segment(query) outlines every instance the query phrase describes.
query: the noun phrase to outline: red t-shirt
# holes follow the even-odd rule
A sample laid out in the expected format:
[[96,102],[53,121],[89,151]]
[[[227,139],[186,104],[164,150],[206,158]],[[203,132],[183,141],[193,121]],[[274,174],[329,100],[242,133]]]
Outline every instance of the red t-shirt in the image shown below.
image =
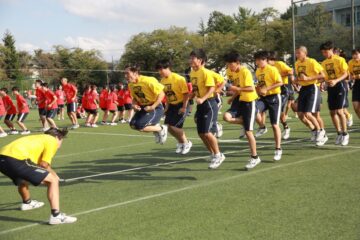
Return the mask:
[[46,104],[46,109],[49,110],[56,109],[58,108],[57,101],[50,107],[48,105],[53,102],[56,96],[55,93],[50,90],[49,90],[45,92]]
[[68,83],[65,85],[63,85],[63,89],[66,97],[66,101],[67,103],[71,103],[75,102],[77,100],[75,98],[75,101],[73,99],[75,96],[76,98],[75,93],[77,90],[77,88],[72,84]]
[[106,109],[106,101],[108,93],[109,92],[105,89],[103,89],[100,94],[99,99],[99,107],[102,109]]
[[188,85],[187,86],[190,94],[191,93],[193,92],[193,87],[191,82],[190,82],[186,84]]
[[86,103],[87,109],[91,110],[95,110],[97,109],[97,105],[95,101],[98,99],[98,93],[95,91],[89,91],[91,92],[87,93],[87,99],[86,97],[87,102]]
[[121,89],[117,92],[118,100],[118,106],[124,106],[125,102],[124,100],[124,96],[125,90]]
[[16,107],[13,102],[11,98],[9,98],[11,97],[7,95],[2,98],[5,108],[5,109],[9,108],[6,113],[10,115],[18,113],[17,112]]
[[4,104],[2,99],[0,96],[0,116],[4,116],[6,113]]
[[124,104],[132,104],[132,98],[129,90],[127,89],[128,90],[124,90]]
[[44,102],[46,101],[45,96],[44,90],[41,88],[37,88],[35,93],[38,106],[38,108],[42,109],[45,108],[46,103]]
[[88,102],[88,98],[87,100],[89,93],[88,91],[85,91],[83,94],[81,101],[82,106],[84,109],[88,109],[88,104],[87,104]]
[[65,94],[63,90],[56,90],[55,94],[57,98],[57,104],[60,105],[64,105],[65,101]]
[[117,94],[114,90],[114,92],[110,92],[107,94],[106,103],[106,109],[111,111],[115,111],[117,110],[117,106],[115,102],[117,102]]
[[27,102],[23,96],[19,94],[17,96],[16,94],[17,107],[18,113],[29,113],[29,108]]

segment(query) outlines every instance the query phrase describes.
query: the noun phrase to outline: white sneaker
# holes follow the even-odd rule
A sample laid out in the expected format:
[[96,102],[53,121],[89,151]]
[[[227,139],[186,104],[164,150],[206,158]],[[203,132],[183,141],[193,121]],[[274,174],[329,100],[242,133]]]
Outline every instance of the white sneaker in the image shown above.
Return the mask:
[[[324,133],[323,138],[316,141],[316,146],[321,146],[325,145],[325,144],[328,140],[328,138],[326,134],[325,130],[320,131]],[[321,134],[320,132],[319,135]]]
[[75,217],[66,216],[66,214],[62,213],[61,213],[56,217],[55,217],[51,215],[49,220],[49,224],[52,225],[62,224],[73,223],[77,221],[77,218]]
[[192,143],[192,142],[188,140],[188,143],[185,143],[182,150],[181,154],[184,155],[190,152],[191,149],[193,144]]
[[347,134],[342,137],[341,145],[344,146],[348,145],[349,143],[349,134]]
[[77,124],[73,124],[75,125],[72,125],[71,129],[78,129],[80,126]]
[[26,211],[34,209],[41,208],[43,205],[44,207],[44,202],[40,202],[35,200],[30,200],[32,201],[28,204],[22,203],[20,208],[22,212],[23,211]]
[[7,136],[9,135],[5,132],[1,133],[0,134],[0,138],[2,138]]
[[45,127],[41,129],[44,133],[45,132],[49,130],[51,128],[49,127]]
[[347,125],[348,127],[352,127],[353,125],[353,116],[351,113],[350,116],[348,120],[347,121]]
[[112,126],[116,126],[119,125],[115,122],[112,122],[108,125]]
[[282,136],[283,139],[286,140],[290,138],[290,130],[291,132],[290,128],[285,128],[287,129],[284,129]]
[[256,138],[261,136],[268,132],[267,128],[266,127],[264,128],[258,128],[256,133],[255,136]]
[[162,129],[159,133],[160,139],[160,144],[164,144],[166,142],[168,133],[168,127],[169,126],[165,125],[160,126],[162,127]]
[[314,130],[312,131],[311,132],[311,136],[310,140],[311,142],[315,142],[317,137],[317,132],[318,131]]
[[98,125],[96,124],[91,124],[91,127],[94,128],[98,128]]
[[245,167],[247,169],[252,169],[257,166],[257,165],[261,163],[261,161],[259,157],[255,158],[257,159],[251,157],[248,163]]
[[20,133],[16,130],[12,130],[8,133],[11,135],[16,135]]
[[239,139],[241,139],[245,137],[246,136],[245,131],[245,129],[243,128],[240,129],[240,134]]
[[153,132],[153,134],[155,137],[155,143],[158,144],[160,143],[160,137],[159,132]]
[[177,143],[176,148],[176,149],[175,153],[180,154],[182,151],[185,144],[179,143]]
[[342,141],[343,135],[342,134],[338,134],[335,141],[335,145],[340,145]]
[[216,156],[216,154],[213,158],[209,166],[209,169],[215,169],[219,167],[225,159],[225,155],[222,153],[220,153],[220,154]]
[[91,127],[91,124],[90,123],[86,123],[85,126],[86,127]]
[[282,154],[282,150],[281,149],[279,150],[275,150],[274,160],[277,161],[281,160]]
[[32,133],[28,130],[24,130],[26,131],[23,131],[19,134],[24,135],[28,135]]
[[205,159],[207,162],[212,162],[215,157],[214,155],[211,155]]
[[221,123],[217,122],[216,121],[216,126],[217,130],[216,135],[217,138],[221,138],[223,135],[223,127]]
[[123,119],[119,122],[122,124],[127,123],[127,121]]
[[107,123],[103,121],[99,124],[103,125],[107,125]]

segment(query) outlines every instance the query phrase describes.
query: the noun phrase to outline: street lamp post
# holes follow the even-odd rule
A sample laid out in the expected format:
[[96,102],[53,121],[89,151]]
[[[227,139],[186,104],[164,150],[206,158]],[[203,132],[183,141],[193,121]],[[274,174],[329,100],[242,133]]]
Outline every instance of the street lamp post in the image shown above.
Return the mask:
[[355,49],[355,11],[354,0],[351,0],[351,10],[352,18],[351,16],[352,24],[351,28],[352,36],[352,48]]
[[293,67],[295,67],[295,63],[296,61],[295,57],[296,47],[296,39],[295,22],[295,4],[308,1],[309,0],[299,0],[297,1],[291,0],[292,14],[292,27],[293,43]]

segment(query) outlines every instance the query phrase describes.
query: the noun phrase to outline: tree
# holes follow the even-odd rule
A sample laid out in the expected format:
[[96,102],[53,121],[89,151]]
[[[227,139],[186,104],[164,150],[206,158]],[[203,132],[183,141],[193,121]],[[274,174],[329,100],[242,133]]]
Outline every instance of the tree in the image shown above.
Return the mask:
[[8,79],[16,80],[19,76],[19,57],[15,47],[15,40],[12,34],[7,30],[4,35],[3,42],[5,48],[4,53],[4,58],[5,68],[6,74]]
[[232,31],[235,23],[234,18],[233,20],[232,16],[226,15],[218,11],[213,11],[210,15],[208,20],[206,33],[215,32],[223,33],[224,34]]

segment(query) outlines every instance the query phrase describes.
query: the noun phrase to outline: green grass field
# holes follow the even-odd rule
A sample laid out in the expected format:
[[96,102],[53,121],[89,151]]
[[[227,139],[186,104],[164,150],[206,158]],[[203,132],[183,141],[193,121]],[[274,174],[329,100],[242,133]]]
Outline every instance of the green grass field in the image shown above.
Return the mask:
[[[326,109],[323,113],[330,139],[325,147],[317,148],[307,140],[311,134],[294,118],[288,121],[292,129],[292,138],[283,144],[284,154],[282,160],[276,164],[272,161],[274,145],[271,130],[258,140],[259,154],[263,162],[256,168],[251,171],[243,171],[249,155],[246,140],[238,141],[239,127],[224,124],[225,131],[220,143],[221,149],[225,152],[227,159],[218,170],[208,170],[206,160],[208,153],[198,139],[192,117],[187,119],[186,130],[194,145],[192,152],[187,157],[174,154],[175,142],[171,136],[165,146],[155,144],[152,135],[141,134],[131,130],[127,124],[115,127],[105,126],[94,129],[82,128],[70,132],[54,160],[53,167],[66,182],[61,185],[61,210],[68,214],[78,216],[78,222],[72,225],[50,226],[45,224],[49,216],[49,205],[47,201],[45,187],[31,188],[33,199],[45,201],[47,205],[41,209],[27,212],[19,211],[19,199],[16,189],[7,178],[0,176],[0,240],[19,239],[147,239],[180,239],[228,239],[284,239],[289,240],[302,239],[342,239],[347,240],[360,239],[360,122],[354,115],[355,123],[351,129],[350,144],[346,147],[334,146],[334,132]],[[34,111],[27,122],[32,130],[39,129],[39,122]],[[0,147],[18,137],[11,136],[0,140]],[[65,126],[68,120],[58,125]]]

